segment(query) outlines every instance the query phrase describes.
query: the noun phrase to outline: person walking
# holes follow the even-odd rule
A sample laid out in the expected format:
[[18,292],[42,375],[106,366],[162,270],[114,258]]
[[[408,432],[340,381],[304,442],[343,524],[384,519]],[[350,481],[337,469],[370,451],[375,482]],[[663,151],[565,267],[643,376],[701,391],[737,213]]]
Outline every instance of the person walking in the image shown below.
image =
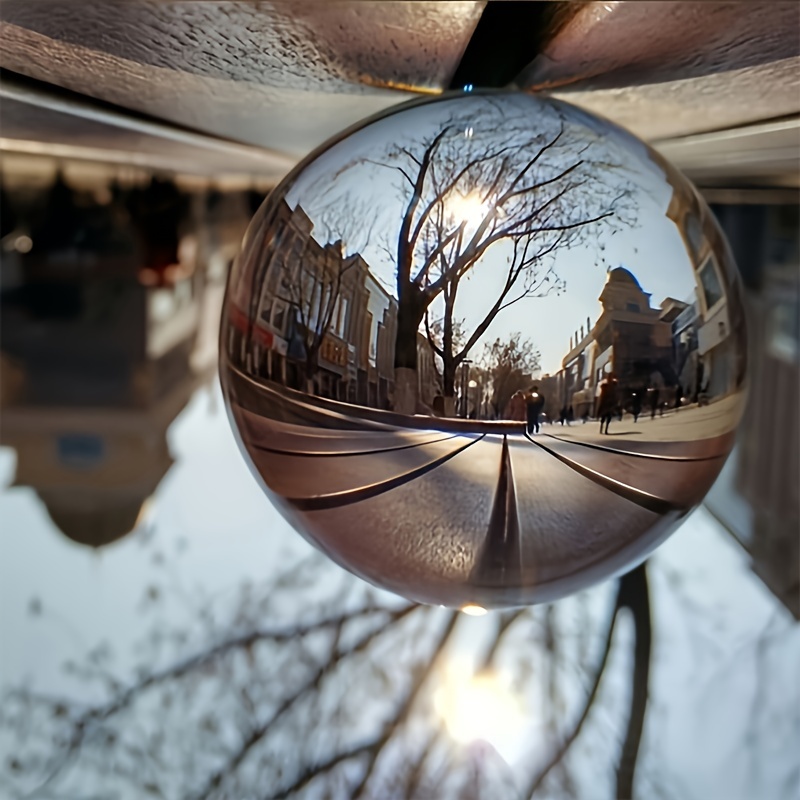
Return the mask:
[[638,422],[638,418],[642,409],[642,392],[640,389],[636,389],[632,394],[631,409],[634,419],[634,423]]
[[660,392],[659,387],[651,385],[648,389],[647,393],[648,395],[648,401],[651,413],[651,419],[655,419],[656,412],[659,408]]
[[533,385],[528,393],[526,397],[527,421],[527,430],[528,434],[539,433],[540,427],[540,417],[545,404],[545,397],[540,393],[537,385]]
[[505,410],[505,418],[511,420],[521,422],[526,421],[526,395],[522,390],[518,390],[513,394],[508,403]]
[[597,415],[600,420],[600,434],[608,434],[608,430],[611,419],[618,411],[618,383],[613,371],[604,379],[600,385],[600,390]]

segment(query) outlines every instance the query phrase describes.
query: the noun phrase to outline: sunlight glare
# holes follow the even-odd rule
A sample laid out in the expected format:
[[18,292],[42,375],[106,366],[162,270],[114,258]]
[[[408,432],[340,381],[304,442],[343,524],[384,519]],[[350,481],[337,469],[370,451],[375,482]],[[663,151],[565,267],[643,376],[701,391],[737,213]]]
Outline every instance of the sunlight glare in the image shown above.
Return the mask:
[[446,676],[444,684],[436,693],[434,700],[436,710],[443,720],[451,736],[459,743],[465,745],[480,741],[488,742],[506,762],[512,761],[519,745],[525,721],[519,701],[494,673],[472,674],[467,670],[451,668]]
[[468,229],[474,229],[480,224],[493,207],[490,201],[482,201],[478,192],[471,192],[466,195],[454,195],[446,201],[449,212],[455,224],[466,223]]

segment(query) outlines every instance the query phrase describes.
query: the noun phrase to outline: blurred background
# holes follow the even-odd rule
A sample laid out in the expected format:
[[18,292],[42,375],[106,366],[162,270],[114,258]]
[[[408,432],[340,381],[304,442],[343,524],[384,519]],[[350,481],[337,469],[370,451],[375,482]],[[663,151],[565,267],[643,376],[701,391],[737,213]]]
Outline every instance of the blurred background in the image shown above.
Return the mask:
[[[284,796],[327,787],[328,796],[430,797],[457,774],[474,776],[446,796],[509,797],[509,781],[521,796],[580,796],[595,774],[607,774],[608,796],[800,797],[800,699],[784,666],[798,663],[800,604],[800,7],[795,3],[587,2],[81,3],[4,1],[0,6],[0,691],[7,694],[0,722],[1,785],[14,796],[258,796]],[[610,584],[550,608],[474,619],[473,672],[498,664],[513,625],[526,631],[509,668],[527,688],[539,681],[534,775],[502,734],[517,730],[511,711],[495,736],[491,715],[472,718],[469,736],[432,695],[419,720],[439,719],[458,741],[488,740],[491,754],[469,749],[427,759],[396,743],[399,729],[413,729],[420,685],[405,683],[387,667],[415,636],[427,643],[408,658],[421,668],[435,664],[457,619],[430,609],[413,637],[405,628],[371,660],[369,686],[379,698],[362,715],[313,679],[285,731],[275,716],[295,691],[284,670],[332,675],[341,661],[367,651],[371,620],[406,625],[398,601],[372,593],[331,565],[308,565],[309,549],[270,508],[238,457],[216,387],[216,346],[224,283],[250,218],[268,192],[306,153],[350,124],[412,97],[473,85],[548,92],[613,119],[649,142],[694,180],[726,233],[745,284],[750,338],[750,395],[737,446],[706,502],[649,566],[650,601],[614,598]],[[603,636],[621,608],[631,609],[635,625],[621,635],[601,721],[570,751],[597,696],[591,667],[597,654],[604,673]],[[642,698],[637,609],[654,641],[648,717]],[[706,717],[713,745],[701,733],[693,701],[716,681],[721,688]],[[322,611],[333,607],[356,622],[349,639]],[[323,738],[298,745],[314,714],[321,714]],[[321,635],[337,630],[346,643],[306,642],[303,625]],[[399,762],[409,765],[402,787],[381,783]],[[159,740],[151,711],[161,702],[168,722]],[[290,640],[263,630],[273,623],[295,632]],[[190,718],[197,754],[183,752]],[[461,705],[480,707],[476,688]],[[690,752],[694,735],[708,752]],[[272,650],[253,650],[262,635]]]

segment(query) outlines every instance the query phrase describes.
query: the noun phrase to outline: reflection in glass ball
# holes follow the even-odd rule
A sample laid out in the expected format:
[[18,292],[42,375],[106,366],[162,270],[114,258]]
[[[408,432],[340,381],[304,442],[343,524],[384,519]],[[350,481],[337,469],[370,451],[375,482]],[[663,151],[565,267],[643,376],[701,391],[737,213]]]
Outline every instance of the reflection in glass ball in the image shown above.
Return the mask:
[[221,330],[221,374],[229,412],[246,458],[268,494],[297,529],[334,560],[368,581],[415,600],[459,607],[500,607],[552,600],[629,568],[646,557],[705,496],[730,450],[743,403],[745,339],[740,288],[727,246],[708,209],[688,182],[648,146],[612,124],[562,102],[517,93],[459,94],[402,106],[361,126],[311,155],[271,194],[254,217],[230,277]]

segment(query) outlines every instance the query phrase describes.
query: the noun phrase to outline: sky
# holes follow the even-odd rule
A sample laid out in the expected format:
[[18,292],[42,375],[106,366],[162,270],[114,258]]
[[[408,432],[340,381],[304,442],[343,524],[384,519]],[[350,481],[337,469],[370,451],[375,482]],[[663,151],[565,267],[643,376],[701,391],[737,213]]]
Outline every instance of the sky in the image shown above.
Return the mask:
[[[589,317],[594,324],[602,309],[598,301],[609,269],[623,265],[636,276],[645,292],[652,293],[651,304],[658,305],[667,297],[685,300],[693,294],[695,284],[691,266],[676,225],[664,215],[672,192],[660,169],[647,156],[647,147],[619,128],[561,103],[572,126],[567,132],[578,145],[581,125],[603,135],[611,159],[625,168],[636,185],[633,203],[637,213],[637,224],[612,234],[600,232],[587,244],[557,251],[553,269],[567,286],[561,296],[526,298],[500,313],[472,352],[473,359],[484,343],[519,332],[541,353],[542,373],[557,372],[569,347],[570,337]],[[469,104],[486,101],[468,97],[409,109],[372,123],[313,159],[295,178],[285,197],[292,208],[299,202],[315,223],[315,236],[321,240],[342,235],[347,252],[361,252],[382,285],[395,294],[395,262],[381,243],[394,250],[399,224],[408,194],[398,170],[386,167],[387,153],[393,146],[413,144],[439,131],[455,107],[460,131],[464,126],[465,148],[469,148],[468,136],[475,142],[497,137],[499,115],[494,111],[484,118],[471,112]],[[464,320],[468,329],[477,325],[498,294],[498,286],[506,277],[507,246],[499,242],[478,262],[460,286],[456,317]],[[554,131],[552,110],[529,95],[505,96],[512,115],[523,113],[547,135]],[[549,165],[554,169],[568,164],[561,156]],[[440,315],[436,303],[430,308],[433,319]],[[485,129],[474,129],[483,121]]]

